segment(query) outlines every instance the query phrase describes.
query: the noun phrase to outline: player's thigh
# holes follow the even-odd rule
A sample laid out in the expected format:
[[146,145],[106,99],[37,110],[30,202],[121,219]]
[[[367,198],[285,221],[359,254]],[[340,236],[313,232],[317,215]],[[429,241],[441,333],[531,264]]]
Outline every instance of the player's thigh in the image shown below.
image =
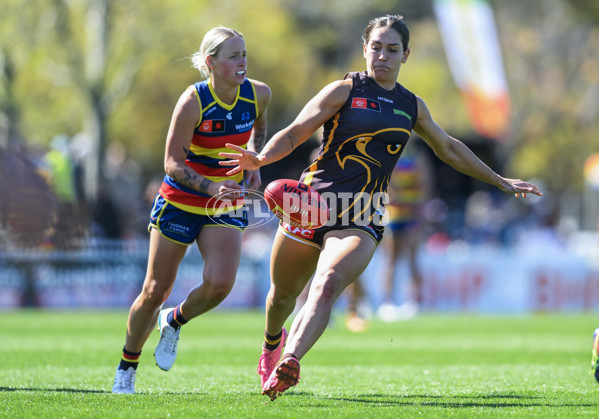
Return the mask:
[[297,241],[287,236],[279,229],[276,234],[271,253],[271,285],[276,293],[280,293],[288,295],[299,295],[314,273],[319,256],[321,250],[303,242]]
[[350,284],[354,282],[362,273],[366,268],[371,260],[377,246],[372,237],[363,231],[355,230],[335,230],[326,234],[314,278],[312,287],[324,286],[324,282],[328,282],[329,292],[333,293],[337,296]]
[[206,225],[202,229],[197,239],[197,244],[204,262],[204,278],[216,281],[221,280],[227,281],[234,280],[240,260],[241,254],[241,241],[242,231],[236,228],[217,225]]
[[175,281],[179,265],[187,250],[187,246],[172,241],[166,238],[157,230],[152,228],[150,232],[150,239],[147,270],[144,282],[144,290],[149,293],[157,293],[168,294],[172,288]]

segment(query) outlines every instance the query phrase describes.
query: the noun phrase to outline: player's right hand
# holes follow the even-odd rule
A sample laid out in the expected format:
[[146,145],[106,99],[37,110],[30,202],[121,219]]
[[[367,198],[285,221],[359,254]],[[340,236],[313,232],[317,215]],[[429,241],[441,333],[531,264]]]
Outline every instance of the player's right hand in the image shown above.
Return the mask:
[[224,166],[235,166],[225,174],[229,176],[234,175],[244,170],[256,170],[262,166],[266,157],[253,151],[247,150],[234,144],[228,143],[225,145],[230,149],[236,151],[235,153],[231,152],[220,152],[218,156],[230,159],[229,160],[219,161],[219,165]]

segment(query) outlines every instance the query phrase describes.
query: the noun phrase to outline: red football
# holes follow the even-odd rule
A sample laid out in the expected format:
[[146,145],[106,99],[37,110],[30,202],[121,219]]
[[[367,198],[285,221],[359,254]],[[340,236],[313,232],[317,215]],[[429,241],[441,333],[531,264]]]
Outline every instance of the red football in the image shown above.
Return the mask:
[[281,220],[293,226],[312,229],[322,227],[327,223],[329,214],[327,203],[318,192],[311,187],[299,181],[290,179],[278,179],[268,184],[264,191],[265,199],[271,211]]

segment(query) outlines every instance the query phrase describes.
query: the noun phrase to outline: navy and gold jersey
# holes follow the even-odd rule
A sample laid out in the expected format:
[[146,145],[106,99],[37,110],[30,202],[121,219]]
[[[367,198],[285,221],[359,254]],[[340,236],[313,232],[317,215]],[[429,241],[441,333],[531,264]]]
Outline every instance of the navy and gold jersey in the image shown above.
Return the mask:
[[351,77],[353,86],[347,101],[334,116],[324,124],[323,138],[318,158],[302,173],[301,180],[315,189],[329,199],[334,198],[333,202],[329,201],[332,211],[337,217],[354,223],[359,220],[371,221],[375,213],[380,213],[383,205],[381,197],[386,192],[390,177],[398,159],[407,143],[417,118],[417,103],[415,95],[397,83],[394,89],[390,91],[384,89],[364,72],[347,73],[346,78]]
[[[230,152],[225,143],[231,143],[246,148],[251,135],[254,123],[258,115],[258,107],[254,85],[247,78],[238,89],[238,94],[233,104],[229,105],[221,101],[216,95],[209,80],[199,82],[188,88],[193,90],[197,98],[200,107],[201,117],[195,128],[189,151],[185,163],[193,170],[202,176],[214,182],[230,179],[240,184],[243,179],[243,171],[230,177],[225,174],[231,168],[218,165],[224,158],[219,156],[219,152]],[[199,192],[183,185],[166,174],[160,189],[160,193],[167,202],[178,208],[192,213],[210,215],[216,211],[210,196]],[[243,205],[243,199],[239,198],[228,208],[235,210]]]

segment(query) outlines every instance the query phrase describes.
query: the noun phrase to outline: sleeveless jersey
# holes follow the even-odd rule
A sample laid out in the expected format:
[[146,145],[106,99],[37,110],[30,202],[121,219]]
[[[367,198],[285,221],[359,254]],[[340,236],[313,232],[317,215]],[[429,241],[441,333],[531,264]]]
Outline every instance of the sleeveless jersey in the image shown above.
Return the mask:
[[[226,152],[230,151],[224,144],[230,143],[246,148],[256,119],[258,115],[258,107],[254,86],[247,78],[239,88],[237,96],[232,105],[225,104],[217,97],[208,79],[189,87],[194,90],[200,106],[201,117],[194,130],[190,148],[185,163],[193,170],[202,176],[214,182],[219,182],[230,178],[240,185],[244,177],[242,172],[231,177],[225,174],[232,168],[219,165],[219,161],[226,160],[219,156],[219,152]],[[167,202],[187,212],[206,215],[233,211],[243,206],[243,198],[237,198],[225,206],[225,210],[216,208],[215,201],[211,196],[199,192],[181,184],[167,174],[163,180],[159,193]]]
[[374,214],[381,214],[384,207],[381,197],[386,191],[392,171],[408,140],[417,118],[417,103],[415,95],[396,82],[394,90],[386,91],[364,72],[348,73],[345,78],[351,77],[353,86],[347,100],[335,116],[324,124],[323,138],[318,158],[302,173],[301,180],[329,198],[334,197],[334,202],[329,201],[332,213],[338,217],[338,221],[347,218],[355,223],[358,219],[371,221]]

